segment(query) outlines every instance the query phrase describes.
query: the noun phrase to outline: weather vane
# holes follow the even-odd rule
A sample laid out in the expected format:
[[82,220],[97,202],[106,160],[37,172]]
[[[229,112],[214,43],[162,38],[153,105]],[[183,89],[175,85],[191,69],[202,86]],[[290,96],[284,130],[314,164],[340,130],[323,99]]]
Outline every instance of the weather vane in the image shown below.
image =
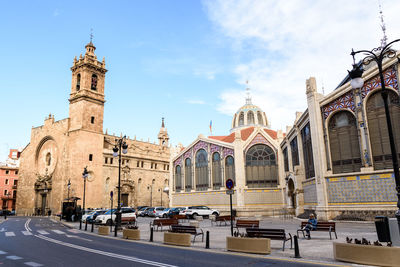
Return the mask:
[[92,43],[93,37],[93,30],[91,27],[90,39],[90,43]]

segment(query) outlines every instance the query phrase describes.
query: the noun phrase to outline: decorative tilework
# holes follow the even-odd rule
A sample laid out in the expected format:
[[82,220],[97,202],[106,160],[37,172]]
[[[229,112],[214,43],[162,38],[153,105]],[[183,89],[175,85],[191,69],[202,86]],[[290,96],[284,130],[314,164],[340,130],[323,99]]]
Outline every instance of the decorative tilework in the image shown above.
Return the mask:
[[200,141],[196,143],[193,148],[195,152],[200,149],[203,149],[207,151],[208,153],[208,145],[207,143],[203,141]]
[[223,158],[227,157],[228,156],[234,156],[234,150],[229,148],[225,148],[224,146],[223,151]]
[[257,144],[265,144],[269,146],[275,151],[275,149],[273,145],[262,135],[260,133],[256,135],[256,136],[247,147],[246,150],[250,148],[252,145]]
[[213,144],[211,144],[210,150],[211,154],[215,152],[220,152],[221,148],[220,146]]
[[327,104],[322,107],[322,111],[325,119],[334,111],[341,109],[349,109],[355,112],[355,105],[353,95],[351,91],[350,91],[345,94]]
[[[372,78],[365,82],[364,86],[361,89],[361,94],[363,100],[368,94],[370,92],[378,88],[381,88],[381,83],[379,75],[376,75],[376,76]],[[384,75],[385,85],[394,88],[394,89],[399,90],[397,78],[396,73],[394,67],[392,67],[384,71]]]
[[192,156],[192,149],[190,149],[186,152],[185,153],[183,156],[184,159],[189,158],[193,157]]
[[181,165],[182,161],[182,157],[181,157],[177,159],[176,159],[174,163],[174,167],[178,166],[176,165]]
[[316,205],[317,201],[317,197],[316,188],[315,179],[310,179],[312,180],[302,182],[302,184],[304,192],[304,204],[307,205]]
[[340,203],[343,204],[357,204],[380,203],[385,204],[398,201],[397,200],[394,177],[393,173],[388,173],[384,174],[340,177],[331,178],[327,178],[328,203],[332,205]]

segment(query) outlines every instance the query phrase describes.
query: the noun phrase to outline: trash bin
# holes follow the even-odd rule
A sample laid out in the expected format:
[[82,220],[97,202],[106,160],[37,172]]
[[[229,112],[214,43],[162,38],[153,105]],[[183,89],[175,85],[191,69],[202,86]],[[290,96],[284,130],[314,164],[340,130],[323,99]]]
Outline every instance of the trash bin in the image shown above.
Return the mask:
[[375,217],[375,221],[376,231],[378,236],[378,240],[381,242],[391,242],[390,234],[388,217],[384,216],[377,216]]
[[235,217],[237,216],[237,213],[236,209],[232,209],[232,216]]

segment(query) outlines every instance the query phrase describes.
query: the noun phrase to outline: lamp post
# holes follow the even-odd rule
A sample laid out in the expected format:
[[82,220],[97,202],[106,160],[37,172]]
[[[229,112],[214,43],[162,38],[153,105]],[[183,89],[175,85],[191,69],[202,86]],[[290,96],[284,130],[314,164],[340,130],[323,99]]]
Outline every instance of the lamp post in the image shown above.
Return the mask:
[[117,198],[118,202],[116,214],[116,221],[114,235],[117,236],[117,230],[119,226],[120,228],[121,218],[121,214],[120,191],[121,187],[120,183],[121,177],[121,151],[123,154],[127,154],[128,145],[126,143],[126,136],[123,137],[119,139],[115,139],[116,144],[115,145],[113,149],[113,156],[118,158],[119,167],[118,168],[118,196]]
[[[88,177],[89,174],[87,170],[87,165],[84,169],[84,170],[82,174],[82,175],[84,182],[83,200],[83,212],[82,216],[84,214],[85,210],[85,195],[86,181]],[[79,218],[82,219],[82,218],[83,217]]]
[[[400,39],[397,39],[380,48],[375,48],[370,51],[368,50],[362,50],[356,51],[352,50],[351,55],[353,58],[353,70],[348,72],[351,79],[351,85],[353,89],[361,88],[364,82],[362,78],[363,68],[362,70],[361,65],[367,65],[373,61],[377,64],[381,84],[381,88],[380,92],[383,100],[389,137],[393,168],[396,186],[397,196],[398,200],[397,205],[398,209],[395,214],[397,219],[399,229],[400,231],[400,179],[398,158],[395,145],[392,125],[388,103],[388,92],[385,87],[385,83],[382,64],[385,58],[394,58],[396,55],[396,51],[390,47],[391,45],[396,42],[400,41]],[[355,64],[355,55],[359,53],[363,53],[365,57],[361,62],[361,64]],[[398,59],[400,63],[400,59],[398,58]]]
[[71,185],[70,180],[69,178],[67,186],[68,190],[67,200],[69,204],[70,200],[69,196],[70,194],[70,189]]

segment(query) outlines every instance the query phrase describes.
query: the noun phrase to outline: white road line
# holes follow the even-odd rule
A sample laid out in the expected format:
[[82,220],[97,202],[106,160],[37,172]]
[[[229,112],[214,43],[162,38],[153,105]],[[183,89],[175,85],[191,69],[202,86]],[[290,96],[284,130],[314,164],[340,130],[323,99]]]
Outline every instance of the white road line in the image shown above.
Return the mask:
[[92,240],[84,238],[74,235],[68,235],[67,233],[66,237],[73,238],[75,238],[83,240],[92,242]]
[[33,234],[29,231],[22,231],[23,235],[28,236],[26,235],[31,235]]
[[89,252],[105,256],[121,259],[134,262],[137,262],[149,265],[161,267],[175,267],[177,266],[162,263],[158,262],[141,259],[136,257],[128,256],[123,255],[94,249],[72,244],[57,240],[44,236],[38,235],[34,235],[37,237],[50,242],[69,247]]
[[10,237],[11,236],[15,236],[15,233],[13,232],[5,232],[5,236]]
[[0,255],[7,254],[7,252],[3,251],[0,250]]
[[24,264],[29,266],[36,267],[42,266],[44,265],[34,262],[25,262]]
[[80,231],[76,229],[68,229],[69,232],[75,233],[79,233]]
[[16,260],[22,259],[24,258],[17,256],[13,255],[11,256],[6,256],[7,259]]
[[65,234],[65,232],[58,230],[50,230],[53,231],[54,233],[61,234]]
[[49,233],[44,230],[37,230],[37,232],[43,235],[48,235]]

